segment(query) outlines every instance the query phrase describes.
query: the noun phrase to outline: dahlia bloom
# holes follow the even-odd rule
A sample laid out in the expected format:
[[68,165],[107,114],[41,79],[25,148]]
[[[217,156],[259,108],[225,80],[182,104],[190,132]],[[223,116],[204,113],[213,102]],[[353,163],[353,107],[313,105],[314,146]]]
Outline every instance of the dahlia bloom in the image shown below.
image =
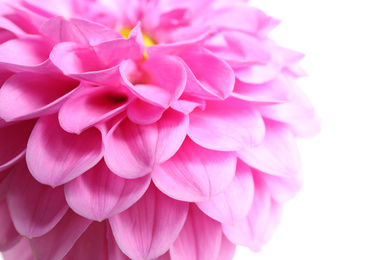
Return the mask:
[[6,260],[49,259],[200,259],[232,259],[237,244],[258,251],[269,240],[280,219],[283,203],[293,197],[301,186],[301,168],[295,137],[311,137],[319,130],[319,122],[311,104],[295,83],[296,78],[305,75],[297,63],[304,55],[278,46],[267,35],[279,22],[241,0],[157,0],[141,1],[119,0],[19,0],[0,5],[0,248]]

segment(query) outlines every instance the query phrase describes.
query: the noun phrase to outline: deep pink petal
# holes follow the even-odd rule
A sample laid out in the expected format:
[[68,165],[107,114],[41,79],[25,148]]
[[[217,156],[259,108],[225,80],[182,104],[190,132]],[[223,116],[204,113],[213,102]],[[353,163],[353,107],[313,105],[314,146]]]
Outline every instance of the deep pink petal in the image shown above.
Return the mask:
[[80,176],[66,184],[65,185],[65,191],[66,199],[70,207],[78,214],[89,219],[100,221],[124,211],[137,201],[145,192],[149,185],[150,181],[150,174],[137,179],[124,179],[112,173],[107,167],[103,160],[94,167]]
[[2,253],[3,258],[4,256],[4,260],[16,260],[14,259],[23,260],[36,260],[35,256],[34,255],[28,238],[24,237],[22,237],[17,244],[13,247]]
[[248,103],[233,99],[226,101],[211,101],[206,104],[205,110],[196,109],[190,115],[190,125],[188,135],[193,141],[202,146],[209,149],[224,151],[233,151],[245,147],[255,147],[260,144],[264,136],[265,128],[264,123],[260,114],[255,108]]
[[0,199],[0,251],[4,251],[7,250],[11,248],[18,243],[21,237],[21,236],[17,231],[15,228],[11,218],[9,212],[6,200],[4,199]]
[[105,141],[106,149],[105,160],[109,168],[116,174],[125,178],[135,178],[143,176],[151,172],[154,166],[167,160],[179,149],[186,135],[188,124],[188,117],[180,113],[173,110],[167,110],[158,122],[148,125],[138,125],[133,123],[127,119],[124,120],[109,132]]
[[68,132],[78,134],[97,123],[103,121],[105,121],[125,110],[130,101],[130,92],[123,87],[114,87],[102,86],[100,87],[94,87],[79,89],[61,108],[59,115],[59,119],[61,127]]
[[59,223],[48,233],[42,236],[31,239],[31,244],[35,255],[37,259],[44,260],[62,259],[71,249],[75,243],[88,227],[92,222],[92,221],[84,218],[76,214],[71,210],[69,209],[65,215]]
[[26,157],[27,163],[31,173],[38,181],[44,184],[55,186],[63,184],[75,178],[94,166],[99,162],[103,155],[102,139],[101,134],[96,128],[92,128],[85,131],[79,135],[67,133],[60,126],[56,115],[49,116],[40,118],[33,130],[27,146]]
[[166,109],[159,106],[156,106],[147,102],[140,100],[142,99],[135,98],[131,103],[128,108],[127,113],[128,116],[131,121],[137,124],[150,124],[154,123],[160,119]]
[[79,82],[59,75],[43,75],[27,72],[25,73],[18,73],[10,77],[4,84],[0,90],[0,116],[6,120],[21,119],[28,119],[43,116],[58,111],[65,100],[79,84]]
[[10,173],[12,176],[8,197],[7,199],[11,216],[17,230],[23,235],[29,237],[35,237],[43,235],[50,231],[61,219],[64,215],[69,207],[65,200],[63,186],[55,188],[41,184],[34,179],[30,174],[24,161],[22,162]]
[[66,19],[66,18],[57,16],[47,21],[40,29],[41,33],[45,34],[53,39],[58,42],[76,42],[88,45],[95,45],[105,41],[117,38],[122,38],[119,32],[101,25],[84,19],[78,18],[72,18]]
[[178,237],[175,241],[170,250],[171,259],[174,260],[188,259],[189,260],[208,259],[212,260],[217,258],[221,246],[222,234],[221,224],[207,216],[202,212],[193,204],[191,204],[186,221]]
[[196,203],[197,205],[205,214],[218,221],[223,223],[232,225],[245,217],[251,208],[254,194],[254,184],[251,169],[246,164],[239,160],[237,163],[237,169],[234,178],[230,184],[225,190],[224,192],[211,198],[210,200]]
[[274,175],[281,176],[291,176],[297,174],[300,167],[300,160],[298,151],[294,136],[292,134],[286,127],[278,123],[267,121],[266,126],[266,133],[262,144],[255,148],[245,148],[238,151],[238,157],[252,167],[264,172]]
[[112,230],[108,220],[105,221],[106,227],[106,234],[108,253],[108,260],[130,260],[122,251],[119,247],[116,241],[112,232]]
[[35,124],[36,120],[29,120],[10,124],[7,126],[0,128],[0,144],[1,142],[0,151],[0,172],[8,168],[18,161],[25,153],[25,152],[30,134]]
[[135,260],[142,259],[152,259],[164,254],[171,246],[178,235],[185,222],[188,210],[188,203],[178,201],[170,198],[163,194],[152,184],[146,193],[140,200],[127,210],[110,218],[110,222],[114,236],[119,246],[126,255]]
[[160,165],[155,167],[152,173],[152,178],[157,187],[166,194],[175,199],[194,202],[207,200],[216,195],[224,191],[234,177],[236,166],[236,156],[234,152],[225,152],[209,150],[199,146],[187,138],[177,153],[171,159]]
[[217,259],[218,260],[233,260],[233,258],[235,254],[236,249],[236,245],[231,242],[223,235],[222,237],[221,246]]

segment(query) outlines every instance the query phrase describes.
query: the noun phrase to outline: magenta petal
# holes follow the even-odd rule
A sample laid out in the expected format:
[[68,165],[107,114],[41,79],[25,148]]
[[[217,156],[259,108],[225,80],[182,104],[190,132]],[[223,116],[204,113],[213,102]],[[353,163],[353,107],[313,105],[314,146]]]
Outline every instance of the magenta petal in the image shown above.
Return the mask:
[[69,209],[65,215],[59,223],[48,233],[42,236],[31,239],[31,244],[35,255],[37,259],[44,260],[62,259],[71,249],[75,243],[88,227],[92,222],[92,221],[84,218],[76,214],[71,210]]
[[11,173],[12,177],[9,191],[8,200],[9,210],[13,221],[18,232],[28,237],[36,237],[47,233],[59,222],[69,208],[65,200],[63,187],[53,188],[49,186],[43,185],[36,181],[30,174],[25,163],[24,162],[17,165]]
[[232,225],[245,217],[251,208],[254,194],[254,184],[251,169],[246,164],[239,160],[237,163],[237,168],[235,176],[230,185],[226,188],[224,192],[211,198],[210,200],[197,203],[197,206],[207,215],[219,222]]
[[105,141],[106,151],[104,158],[109,168],[116,174],[125,178],[134,178],[141,177],[151,172],[154,166],[167,160],[179,149],[186,135],[188,124],[188,117],[180,113],[173,110],[167,110],[158,122],[148,125],[138,125],[133,123],[126,118],[109,132]]
[[95,45],[105,41],[117,38],[122,38],[119,32],[108,28],[96,23],[83,19],[78,18],[74,18],[66,19],[66,18],[57,16],[49,20],[41,26],[40,32],[48,36],[58,42],[76,42],[85,44],[89,45]]
[[24,237],[22,237],[17,244],[13,247],[1,253],[4,258],[4,260],[16,260],[14,259],[23,260],[36,260],[35,256],[34,255],[28,238]]
[[236,166],[236,154],[233,152],[225,152],[209,150],[199,146],[187,138],[180,149],[171,159],[160,165],[155,167],[152,173],[152,178],[157,187],[166,194],[173,198],[191,202],[195,202],[207,200],[216,195],[224,191],[234,177]]
[[6,120],[21,119],[26,119],[38,117],[58,111],[64,100],[71,92],[74,89],[79,85],[79,81],[72,80],[59,75],[48,76],[27,72],[25,73],[19,73],[12,76],[6,81],[0,90],[0,116]]
[[281,176],[291,176],[297,174],[300,167],[300,158],[293,134],[284,126],[277,123],[267,121],[266,126],[266,133],[262,144],[255,148],[248,148],[242,149],[237,152],[239,158],[252,167],[264,172],[274,175]]
[[60,126],[56,115],[55,115],[40,118],[33,130],[27,146],[26,157],[27,163],[32,175],[40,182],[48,185],[57,186],[65,183],[75,178],[94,166],[99,162],[103,155],[102,139],[101,134],[97,129],[93,128],[89,129],[78,135],[65,132]]
[[198,144],[206,148],[221,151],[233,151],[245,147],[255,147],[260,144],[264,136],[265,128],[263,120],[259,112],[251,105],[238,100],[233,99],[225,102],[219,101],[211,101],[206,104],[206,109],[202,111],[199,109],[193,111],[190,115],[190,125],[188,134],[191,139]]
[[178,260],[184,259],[188,260],[209,259],[216,259],[220,250],[222,238],[222,233],[221,224],[207,216],[202,212],[193,204],[191,204],[186,221],[178,237],[175,241],[170,250],[171,260]]
[[159,106],[156,106],[137,98],[136,99],[132,101],[128,108],[127,113],[128,116],[131,121],[137,124],[150,124],[154,123],[160,119],[166,109]]
[[140,200],[127,210],[119,214],[114,216],[109,219],[113,232],[115,238],[120,248],[126,255],[135,260],[148,259],[156,258],[163,254],[169,249],[179,233],[185,222],[188,210],[188,203],[178,201],[170,198],[163,194],[152,184],[146,193]]
[[218,256],[216,260],[233,260],[233,258],[235,254],[236,249],[236,245],[231,242],[223,235],[222,237],[221,246]]
[[150,181],[150,174],[137,179],[126,179],[119,177],[111,172],[102,160],[94,167],[80,176],[66,184],[65,185],[65,191],[66,199],[69,205],[76,213],[89,219],[100,221],[124,211],[137,201],[145,192],[149,185]]
[[111,118],[126,109],[129,102],[129,92],[123,87],[111,87],[103,86],[101,87],[94,87],[81,89],[74,94],[61,108],[59,115],[59,119],[61,127],[68,132],[78,134],[97,123]]
[[36,120],[31,120],[15,123],[9,124],[9,126],[1,127],[0,130],[0,144],[1,142],[0,151],[0,171],[2,171],[13,165],[15,163],[25,154],[25,152],[30,134],[35,124]]
[[13,222],[10,216],[6,200],[2,199],[3,200],[0,200],[0,233],[0,251],[4,251],[9,249],[13,247],[20,240],[21,236],[16,230],[14,226]]

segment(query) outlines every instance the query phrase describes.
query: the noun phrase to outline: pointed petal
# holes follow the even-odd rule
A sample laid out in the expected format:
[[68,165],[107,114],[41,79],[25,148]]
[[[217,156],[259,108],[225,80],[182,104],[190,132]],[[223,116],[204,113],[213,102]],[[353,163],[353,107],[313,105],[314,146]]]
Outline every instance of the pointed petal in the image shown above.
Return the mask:
[[233,224],[246,217],[252,205],[254,193],[254,184],[251,169],[246,164],[239,160],[237,163],[237,170],[234,178],[224,192],[211,198],[210,200],[196,203],[197,205],[205,214],[218,221],[227,224]]
[[12,260],[16,259],[21,260],[36,260],[35,256],[34,255],[28,238],[24,237],[22,237],[17,244],[13,247],[1,253],[4,258],[4,260]]
[[62,259],[71,249],[75,243],[88,227],[92,222],[92,221],[84,218],[78,215],[69,209],[65,215],[59,223],[48,233],[42,236],[31,239],[31,245],[33,249],[35,255],[37,259],[43,260]]
[[85,131],[79,135],[67,133],[59,125],[56,114],[49,116],[40,118],[34,128],[30,137],[27,147],[26,158],[29,169],[34,178],[44,184],[55,186],[63,184],[75,178],[94,166],[99,162],[103,155],[102,138],[99,130],[92,128]]
[[81,43],[87,45],[95,45],[105,41],[117,38],[122,38],[119,32],[101,25],[84,19],[78,18],[73,18],[67,19],[63,17],[58,16],[49,20],[41,26],[40,32],[50,37],[58,42],[76,42]]
[[247,103],[239,100],[232,99],[228,101],[211,101],[206,104],[206,109],[203,111],[199,109],[193,111],[190,115],[190,126],[188,132],[189,137],[198,144],[206,148],[221,151],[233,151],[245,147],[255,147],[260,144],[264,136],[265,128],[264,123],[260,114],[254,107]]
[[59,114],[59,119],[61,127],[67,132],[79,134],[86,129],[98,123],[99,122],[107,120],[125,110],[130,101],[129,92],[123,87],[114,87],[103,86],[99,87],[92,87],[80,89],[61,107]]
[[187,260],[208,259],[212,260],[217,258],[221,246],[222,234],[221,224],[207,216],[202,212],[193,204],[191,204],[186,221],[178,237],[175,241],[170,250],[171,259],[174,260],[186,259]]
[[1,199],[3,200],[0,200],[0,221],[1,225],[0,232],[0,251],[4,251],[9,249],[11,248],[18,243],[21,237],[21,236],[16,230],[13,223],[8,210],[7,202],[5,199]]
[[0,116],[6,120],[23,119],[27,119],[39,117],[58,111],[65,98],[71,94],[73,89],[75,89],[79,84],[79,82],[59,75],[48,76],[29,72],[18,73],[10,77],[4,84],[0,90]]
[[199,146],[187,138],[177,153],[171,159],[160,165],[155,167],[152,173],[152,178],[157,187],[166,194],[171,197],[180,200],[193,202],[207,200],[216,195],[224,191],[234,177],[236,166],[236,156],[234,152],[224,152],[209,150]]
[[221,246],[217,259],[218,260],[233,260],[233,258],[235,254],[236,249],[236,245],[232,243],[223,235],[222,237]]
[[1,142],[0,151],[0,172],[8,168],[18,161],[25,153],[25,152],[30,134],[35,124],[36,120],[32,120],[11,124],[10,125],[0,128],[0,144]]
[[10,174],[13,176],[10,184],[9,194],[7,199],[11,216],[17,230],[23,235],[29,237],[35,237],[44,235],[48,232],[59,222],[69,208],[65,200],[63,187],[53,188],[49,186],[43,185],[36,181],[30,174],[24,161],[17,166],[16,166]]
[[137,179],[124,179],[112,173],[107,167],[103,160],[94,167],[80,176],[65,185],[65,191],[66,199],[69,205],[76,213],[89,219],[100,221],[124,211],[137,201],[145,192],[149,185],[150,181],[150,174]]
[[291,176],[297,174],[300,166],[300,160],[298,151],[294,136],[292,134],[286,127],[280,124],[268,121],[266,123],[266,133],[262,144],[255,148],[245,148],[237,152],[239,158],[252,167],[259,170],[273,175],[282,176]]
[[167,110],[159,121],[153,124],[147,125],[137,125],[126,119],[124,120],[109,132],[105,141],[106,149],[105,160],[109,168],[116,174],[125,178],[134,178],[141,177],[151,172],[154,166],[167,160],[179,149],[186,135],[188,124],[188,117],[180,113],[173,110]]
[[127,113],[128,116],[131,121],[137,124],[150,124],[154,123],[160,119],[166,109],[159,106],[156,106],[137,98],[136,99],[132,101],[128,108]]
[[119,214],[114,216],[109,219],[115,238],[120,248],[126,255],[135,260],[142,259],[149,259],[156,258],[165,253],[171,246],[173,242],[177,237],[184,224],[188,210],[188,203],[178,201],[170,198],[163,194],[152,184],[146,193],[140,200],[127,210]]

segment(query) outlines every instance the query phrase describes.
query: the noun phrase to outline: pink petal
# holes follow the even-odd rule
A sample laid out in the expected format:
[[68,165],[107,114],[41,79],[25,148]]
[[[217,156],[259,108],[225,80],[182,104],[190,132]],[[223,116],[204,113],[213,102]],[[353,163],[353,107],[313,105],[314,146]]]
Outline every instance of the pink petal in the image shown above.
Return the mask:
[[9,211],[16,228],[22,235],[29,237],[35,237],[44,235],[48,232],[59,222],[69,208],[65,200],[63,187],[53,188],[49,186],[43,185],[36,181],[30,174],[25,163],[23,162],[18,165],[10,174],[12,175],[8,198]]
[[19,242],[21,236],[16,230],[10,216],[6,200],[1,198],[0,203],[0,221],[1,225],[0,232],[0,251],[4,251],[9,249]]
[[22,237],[17,244],[13,247],[1,253],[4,258],[4,260],[16,260],[14,259],[23,260],[34,260],[36,259],[34,255],[28,238],[24,237]]
[[136,99],[131,102],[131,103],[128,107],[127,114],[130,120],[135,123],[144,125],[145,124],[150,124],[154,123],[160,119],[166,109],[159,106],[156,106],[137,98]]
[[102,121],[105,121],[125,110],[129,103],[130,95],[129,91],[122,87],[114,87],[103,86],[99,87],[89,87],[81,89],[74,94],[61,108],[59,115],[60,126],[67,132],[79,134],[86,129]]
[[[186,88],[186,93],[202,97],[208,97],[216,99],[226,99],[231,93],[233,91],[235,78],[234,73],[230,66],[224,61],[215,57],[212,55],[204,53],[188,53],[190,54],[180,55],[180,56],[185,62],[189,69],[187,72],[187,77],[191,84],[191,88]],[[196,88],[199,86],[202,91]]]
[[234,255],[236,250],[236,245],[232,243],[223,235],[222,237],[221,246],[217,259],[218,260],[233,260]]
[[182,95],[182,97],[171,105],[171,108],[175,109],[175,110],[187,115],[191,113],[196,107],[199,107],[200,109],[204,109],[206,103],[204,99],[200,99],[193,97],[183,97]]
[[177,260],[186,259],[186,260],[209,259],[216,259],[220,250],[222,237],[222,231],[220,223],[213,220],[200,211],[194,204],[191,204],[186,221],[178,237],[175,241],[170,250],[171,260]]
[[0,90],[0,116],[6,120],[23,119],[27,119],[34,118],[49,114],[58,111],[65,100],[79,84],[79,82],[64,77],[60,75],[56,75],[48,76],[27,72],[25,73],[18,73],[10,77],[4,84]]
[[230,185],[226,188],[224,192],[211,198],[209,201],[197,202],[197,206],[207,215],[216,220],[223,223],[232,225],[245,217],[251,208],[254,194],[254,184],[251,169],[246,164],[239,160],[237,163],[237,168],[235,176]]
[[101,25],[84,19],[78,18],[72,18],[66,19],[66,18],[57,16],[49,20],[41,26],[40,32],[52,38],[57,42],[76,42],[81,43],[87,45],[95,45],[105,41],[117,38],[122,38],[119,32],[108,28]]
[[135,260],[142,259],[151,259],[156,258],[165,253],[171,246],[173,242],[177,237],[184,224],[188,210],[188,203],[181,202],[170,198],[163,194],[152,184],[149,189],[141,199],[127,210],[110,218],[110,222],[114,236],[120,248],[126,255]]
[[107,220],[105,221],[104,221],[106,225],[106,235],[109,260],[130,260],[121,250],[118,245],[115,239],[110,225],[108,220]]
[[26,157],[27,163],[31,173],[38,181],[44,184],[55,186],[63,184],[75,178],[94,166],[99,162],[103,155],[102,138],[100,132],[94,128],[89,129],[78,135],[65,132],[60,126],[56,115],[49,116],[40,118],[33,130],[27,146]]
[[250,65],[244,66],[237,68],[234,69],[236,78],[244,83],[253,84],[263,84],[272,80],[276,78],[279,73],[279,68],[275,67],[271,64],[264,65],[262,64],[253,64],[255,65]]
[[268,121],[266,123],[266,133],[262,144],[255,148],[246,148],[242,149],[237,152],[239,158],[252,167],[259,170],[273,175],[282,176],[289,176],[296,175],[300,167],[300,160],[298,151],[294,136],[292,134],[286,127],[280,124]]
[[141,177],[151,172],[154,166],[163,162],[170,158],[180,147],[186,135],[188,124],[188,117],[180,113],[173,110],[167,110],[158,122],[148,125],[137,125],[126,119],[121,122],[109,132],[105,141],[106,149],[105,160],[109,168],[116,174],[125,178],[134,178]]
[[177,153],[171,159],[160,165],[155,167],[152,173],[152,177],[153,181],[159,189],[169,196],[176,199],[186,201],[202,201],[207,200],[225,190],[232,180],[234,176],[236,167],[236,156],[234,152],[225,152],[209,150],[199,146],[187,138]]
[[190,115],[190,125],[188,135],[193,141],[202,146],[209,149],[224,151],[233,151],[245,147],[255,147],[259,145],[264,137],[265,127],[261,116],[257,110],[248,103],[233,99],[226,101],[211,101],[207,103],[204,112],[199,109],[193,111]]
[[170,253],[170,251],[167,251],[166,253],[152,260],[171,260]]
[[89,219],[100,221],[124,211],[137,201],[145,192],[149,185],[150,181],[150,174],[137,179],[126,179],[119,177],[111,172],[102,160],[94,167],[75,179],[66,184],[65,185],[65,191],[66,199],[70,207],[78,214]]
[[92,221],[84,218],[76,214],[71,210],[69,209],[65,215],[59,223],[48,233],[40,237],[33,238],[31,241],[32,248],[37,259],[44,260],[62,259],[71,249],[75,243],[88,227],[92,222]]
[[3,171],[11,166],[24,156],[30,134],[35,124],[36,120],[31,120],[29,121],[24,121],[16,123],[9,124],[9,126],[1,127],[0,130],[0,144],[1,142],[0,151],[0,171]]
[[120,68],[123,79],[126,83],[140,99],[162,107],[167,108],[180,97],[184,90],[186,82],[186,73],[185,68],[181,60],[174,56],[159,55],[154,57],[149,58],[143,63],[142,68],[144,75],[139,81],[132,82],[131,77],[129,79],[129,74],[133,72],[129,68],[122,64]]

